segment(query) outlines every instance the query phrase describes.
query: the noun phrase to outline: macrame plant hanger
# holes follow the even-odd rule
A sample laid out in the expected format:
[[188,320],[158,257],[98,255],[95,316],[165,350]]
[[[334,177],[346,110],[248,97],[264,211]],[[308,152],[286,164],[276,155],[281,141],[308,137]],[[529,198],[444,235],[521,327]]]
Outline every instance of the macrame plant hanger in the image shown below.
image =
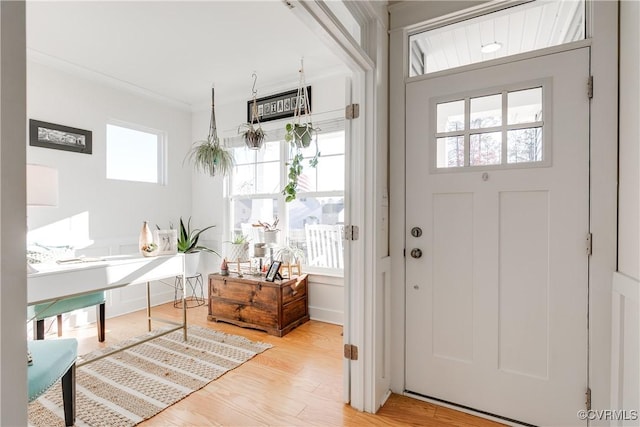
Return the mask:
[[[257,91],[256,89],[257,75],[255,72],[251,74],[253,78],[251,116],[251,120],[248,126],[248,130],[245,134],[245,143],[248,148],[254,150],[259,150],[263,145],[264,138],[265,134],[261,127],[259,119],[257,101]],[[254,127],[254,122],[257,126],[257,128]]]
[[[310,125],[311,123],[310,107],[308,93],[305,79],[304,72],[303,58],[301,58],[301,66],[299,70],[299,83],[297,91],[297,103],[296,108],[294,111],[294,121],[296,124],[301,125],[302,120],[303,116],[305,118],[304,123]],[[301,102],[302,99],[305,102]]]
[[308,148],[313,140],[315,144],[315,155],[308,161],[308,165],[313,168],[317,167],[319,155],[317,136],[319,129],[313,127],[308,92],[305,80],[304,73],[303,59],[301,59],[301,67],[299,71],[300,76],[293,121],[285,126],[286,131],[285,140],[290,143],[289,158],[288,182],[283,191],[286,203],[296,199],[300,175],[303,173],[303,162],[304,158],[303,150]]

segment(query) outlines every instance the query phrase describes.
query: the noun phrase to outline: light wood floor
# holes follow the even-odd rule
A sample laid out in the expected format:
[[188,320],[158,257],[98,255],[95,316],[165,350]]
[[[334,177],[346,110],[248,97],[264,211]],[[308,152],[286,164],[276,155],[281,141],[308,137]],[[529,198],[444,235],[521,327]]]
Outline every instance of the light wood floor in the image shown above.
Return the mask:
[[[273,347],[150,419],[139,425],[144,427],[157,426],[413,426],[498,426],[499,424],[463,413],[394,394],[375,415],[360,412],[342,403],[342,327],[311,320],[280,339],[262,332],[206,320],[207,308],[201,307],[188,309],[188,324],[203,326],[233,334],[245,336],[249,339],[271,343]],[[146,314],[141,311],[135,313],[106,320],[106,345],[146,332]],[[95,324],[84,327],[65,331],[64,336],[76,336],[79,341],[79,355],[98,349]],[[154,307],[153,315],[180,319],[181,311],[170,304]]]

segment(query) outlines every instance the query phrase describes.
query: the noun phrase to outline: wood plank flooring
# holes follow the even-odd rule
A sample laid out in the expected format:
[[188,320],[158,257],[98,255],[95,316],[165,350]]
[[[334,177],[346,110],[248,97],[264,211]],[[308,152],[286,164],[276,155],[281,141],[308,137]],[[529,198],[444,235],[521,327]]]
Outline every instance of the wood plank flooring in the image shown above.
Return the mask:
[[[280,339],[260,331],[236,327],[228,324],[211,322],[206,319],[207,307],[203,306],[187,310],[189,324],[202,326],[272,344],[273,348],[263,353],[141,424],[142,427],[161,426],[398,426],[499,426],[500,424],[450,409],[394,394],[375,415],[357,411],[342,402],[342,327],[315,321],[304,324]],[[98,344],[95,324],[65,331],[64,336],[75,336],[79,341],[79,355],[146,332],[146,313],[142,311],[106,320],[106,343]],[[152,315],[172,318],[179,321],[182,312],[170,303],[154,307]]]

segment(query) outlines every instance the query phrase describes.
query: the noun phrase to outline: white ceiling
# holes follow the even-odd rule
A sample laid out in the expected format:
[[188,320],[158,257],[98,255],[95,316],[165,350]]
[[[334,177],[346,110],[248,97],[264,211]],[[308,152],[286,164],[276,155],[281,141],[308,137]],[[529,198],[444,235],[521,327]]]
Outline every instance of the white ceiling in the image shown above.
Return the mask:
[[347,73],[347,68],[294,14],[281,0],[245,1],[46,1],[27,1],[27,46],[30,59],[81,73],[88,74],[162,98],[187,108],[198,109],[209,105],[211,84],[215,84],[217,104],[238,100],[250,100],[253,81],[251,74],[256,71],[258,97],[282,90],[297,88],[301,56],[303,57],[307,83],[325,76]]

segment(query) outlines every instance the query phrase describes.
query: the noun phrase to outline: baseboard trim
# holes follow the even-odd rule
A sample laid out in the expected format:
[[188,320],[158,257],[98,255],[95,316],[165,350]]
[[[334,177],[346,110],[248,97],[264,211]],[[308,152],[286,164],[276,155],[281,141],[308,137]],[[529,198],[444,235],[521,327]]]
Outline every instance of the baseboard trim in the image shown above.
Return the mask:
[[309,305],[309,309],[310,319],[314,320],[338,325],[343,326],[344,316],[344,312],[340,311],[310,306]]

